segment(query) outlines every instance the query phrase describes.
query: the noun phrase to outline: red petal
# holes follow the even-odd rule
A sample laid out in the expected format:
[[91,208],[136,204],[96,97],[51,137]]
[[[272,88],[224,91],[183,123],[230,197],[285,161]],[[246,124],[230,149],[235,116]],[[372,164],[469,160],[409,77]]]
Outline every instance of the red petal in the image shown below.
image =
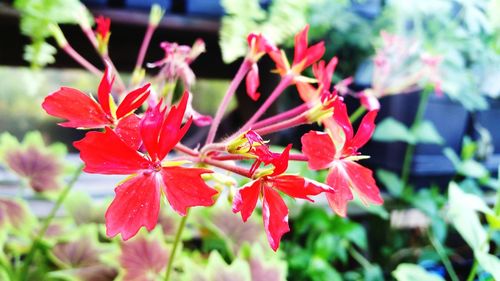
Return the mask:
[[248,73],[246,79],[246,88],[248,96],[254,101],[258,100],[260,96],[260,94],[257,90],[259,86],[260,82],[259,77],[258,68],[256,63],[253,63],[251,69]]
[[324,42],[320,42],[307,49],[306,56],[306,60],[303,66],[304,69],[308,67],[317,61],[322,57],[325,52],[325,49]]
[[105,65],[106,65],[103,77],[102,78],[98,88],[98,100],[104,112],[109,116],[111,116],[110,105],[111,91],[112,87],[115,78],[113,74],[112,76],[111,70],[112,72],[112,67],[108,61],[105,61]]
[[381,198],[379,189],[377,186],[370,169],[364,167],[357,163],[353,161],[343,161],[344,163],[345,169],[349,177],[351,185],[360,197],[361,200],[366,204],[370,203],[380,205],[383,203],[383,199]]
[[141,106],[148,97],[150,93],[150,84],[148,83],[142,87],[138,88],[127,94],[123,101],[120,104],[117,109],[116,114],[117,119],[119,119],[126,115],[131,113]]
[[84,171],[89,173],[110,174],[131,174],[135,173],[139,170],[149,168],[150,162],[140,155],[137,151],[126,144],[108,127],[106,127],[105,132],[88,132],[82,140],[74,142],[74,146],[80,151],[80,158],[84,161],[85,165]]
[[42,106],[47,113],[56,117],[68,120],[68,122],[58,124],[64,127],[81,128],[102,128],[107,125],[111,125],[111,122],[107,118],[105,113],[97,102],[87,95],[76,89],[64,87],[61,87],[59,90],[47,96],[42,104]]
[[302,148],[302,152],[308,157],[308,165],[310,169],[317,170],[327,168],[334,159],[336,152],[334,144],[331,138],[327,133],[314,131],[310,131],[301,137]]
[[275,167],[273,173],[269,176],[274,176],[279,175],[283,173],[287,170],[288,166],[289,154],[289,152],[293,144],[289,144],[283,151],[280,156],[277,157],[272,160],[272,163]]
[[334,190],[322,184],[312,182],[302,177],[294,175],[281,175],[272,179],[273,187],[294,198],[306,199],[312,202],[314,201],[308,196],[314,196],[326,191],[332,191]]
[[339,126],[341,126],[344,131],[345,135],[347,141],[351,140],[353,136],[353,130],[352,125],[349,119],[349,117],[346,106],[343,101],[339,98],[337,98],[334,102],[334,110],[333,117],[336,122]]
[[262,210],[263,214],[263,219],[268,241],[272,249],[275,251],[279,248],[279,246],[282,235],[289,231],[288,218],[288,209],[284,201],[280,196],[278,192],[270,188],[263,188],[263,206]]
[[366,114],[363,118],[353,139],[348,142],[347,146],[354,152],[356,151],[368,142],[372,135],[375,129],[375,119],[377,115],[378,111],[377,110],[371,111]]
[[161,130],[165,115],[165,110],[161,110],[162,104],[161,99],[156,106],[149,107],[144,115],[140,124],[140,130],[141,138],[148,153],[153,161],[158,160],[158,147],[159,135]]
[[240,212],[243,221],[246,222],[248,218],[253,212],[256,206],[259,196],[261,188],[261,184],[262,184],[260,180],[257,180],[247,184],[241,188],[237,190],[235,195],[233,201],[232,211],[235,213]]
[[202,174],[207,173],[211,173],[212,171],[205,169],[177,167],[163,167],[161,173],[165,185],[164,192],[168,201],[174,210],[181,215],[186,215],[187,208],[195,206],[211,206],[214,202],[213,196],[217,194],[218,192],[207,185],[201,177]]
[[139,127],[140,129],[140,124],[141,120],[136,114],[131,114],[121,119],[120,119],[115,129],[115,131],[120,138],[129,146],[137,150],[139,149],[142,143],[140,132]]
[[281,75],[283,75],[287,70],[287,65],[286,61],[288,60],[284,56],[280,49],[273,51],[272,51],[268,53],[268,54],[275,63],[276,64],[276,68]]
[[130,179],[119,185],[115,190],[116,195],[113,201],[109,207],[105,215],[106,223],[106,234],[111,237],[120,233],[123,239],[127,240],[135,235],[143,225],[150,232],[156,225],[160,207],[160,188],[157,180],[154,174],[145,175],[141,174]]
[[326,194],[327,199],[332,210],[342,217],[345,217],[347,212],[347,207],[348,201],[352,201],[353,197],[352,193],[349,187],[348,175],[346,173],[341,163],[333,166],[330,171],[327,177],[326,181],[328,185],[334,188],[335,192]]
[[318,96],[318,90],[308,83],[302,82],[297,81],[296,84],[297,89],[301,98],[304,102],[309,102]]
[[185,92],[180,101],[177,107],[172,107],[165,120],[162,127],[159,140],[158,149],[158,158],[163,159],[168,153],[183,137],[185,135],[191,124],[192,120],[191,118],[187,121],[185,125],[181,128],[182,121],[186,110],[187,104],[189,97],[189,93]]
[[297,64],[301,62],[305,59],[308,45],[307,36],[309,28],[309,25],[306,25],[297,35],[296,33],[294,40],[295,40],[295,44],[294,55],[293,65]]

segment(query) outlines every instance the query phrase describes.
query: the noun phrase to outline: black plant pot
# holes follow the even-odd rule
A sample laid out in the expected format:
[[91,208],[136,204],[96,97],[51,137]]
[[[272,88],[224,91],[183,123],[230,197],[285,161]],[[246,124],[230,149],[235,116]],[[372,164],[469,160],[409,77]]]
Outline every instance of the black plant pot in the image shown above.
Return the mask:
[[473,118],[475,126],[471,127],[472,132],[470,134],[474,136],[476,140],[480,138],[479,132],[477,131],[477,127],[481,127],[487,130],[491,136],[491,144],[493,147],[493,154],[489,155],[484,155],[484,163],[490,172],[496,173],[500,164],[500,99],[492,99],[488,99],[489,105],[489,109],[482,111],[475,112]]
[[[451,100],[446,96],[431,95],[424,114],[424,119],[431,121],[444,140],[444,145],[432,144],[420,144],[416,146],[411,166],[411,174],[410,181],[417,186],[425,186],[434,183],[446,185],[448,181],[455,173],[454,167],[443,153],[443,147],[450,147],[458,153],[461,148],[463,138],[467,131],[470,121],[470,115],[460,104]],[[400,173],[402,169],[407,144],[402,142],[380,142],[372,140],[361,150],[362,154],[371,156],[371,158],[363,161],[367,166],[375,169],[380,168]],[[414,120],[419,102],[421,91],[407,94],[403,94],[385,97],[380,100],[381,108],[376,123],[380,122],[386,118],[391,117],[410,127]],[[349,101],[351,108],[353,103],[358,107],[359,101]]]

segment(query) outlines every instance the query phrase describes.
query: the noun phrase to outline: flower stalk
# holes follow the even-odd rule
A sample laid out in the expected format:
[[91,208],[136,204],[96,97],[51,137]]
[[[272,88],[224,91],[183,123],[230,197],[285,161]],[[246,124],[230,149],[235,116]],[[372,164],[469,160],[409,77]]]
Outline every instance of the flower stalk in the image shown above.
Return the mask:
[[169,281],[170,279],[171,273],[173,269],[173,264],[177,250],[178,247],[181,242],[182,233],[185,227],[187,219],[189,214],[189,209],[186,213],[186,215],[182,217],[177,230],[172,248],[170,254],[168,261],[167,267],[164,280]]

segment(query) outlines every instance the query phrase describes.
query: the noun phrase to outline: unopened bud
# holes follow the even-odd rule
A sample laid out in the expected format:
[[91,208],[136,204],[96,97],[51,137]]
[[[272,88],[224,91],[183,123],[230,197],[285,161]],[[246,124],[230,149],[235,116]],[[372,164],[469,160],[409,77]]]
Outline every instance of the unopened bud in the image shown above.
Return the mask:
[[149,22],[150,25],[156,27],[160,22],[165,12],[165,10],[161,8],[161,6],[157,4],[153,4],[150,11]]

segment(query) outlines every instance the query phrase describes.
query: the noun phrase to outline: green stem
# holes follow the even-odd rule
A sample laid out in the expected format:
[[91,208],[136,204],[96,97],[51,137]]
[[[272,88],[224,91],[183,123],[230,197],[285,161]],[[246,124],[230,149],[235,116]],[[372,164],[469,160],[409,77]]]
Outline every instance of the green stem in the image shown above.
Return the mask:
[[350,254],[364,269],[368,269],[371,267],[371,263],[360,253],[353,247],[349,247],[349,250],[348,250]]
[[68,183],[65,187],[61,192],[50,212],[45,219],[41,228],[36,236],[33,241],[20,270],[19,280],[27,280],[29,267],[34,257],[39,245],[56,214],[72,188],[78,179],[81,174],[83,170],[83,164],[78,167],[78,168]]
[[439,240],[435,238],[434,234],[430,231],[428,231],[427,234],[430,241],[432,245],[438,254],[449,275],[450,275],[450,279],[453,281],[459,281],[459,279],[455,271],[454,270],[450,260],[449,259],[443,246]]
[[359,106],[356,111],[349,117],[350,122],[353,123],[358,119],[366,112],[366,108],[363,106]]
[[[411,169],[411,165],[413,158],[416,144],[408,144],[406,148],[403,165],[401,175],[401,179],[404,187],[408,184]],[[420,125],[423,120],[424,115],[430,95],[432,91],[429,89],[424,89],[421,95],[418,106],[416,115],[410,129],[412,131]]]
[[475,258],[473,265],[469,274],[467,278],[467,281],[473,281],[475,277],[477,272],[478,264],[477,260]]
[[173,263],[178,246],[180,243],[182,239],[181,240],[182,233],[185,227],[186,222],[189,214],[189,209],[185,216],[182,217],[181,221],[177,230],[172,250],[171,251],[169,258],[166,272],[164,281],[168,281],[170,280],[170,276],[173,268]]

